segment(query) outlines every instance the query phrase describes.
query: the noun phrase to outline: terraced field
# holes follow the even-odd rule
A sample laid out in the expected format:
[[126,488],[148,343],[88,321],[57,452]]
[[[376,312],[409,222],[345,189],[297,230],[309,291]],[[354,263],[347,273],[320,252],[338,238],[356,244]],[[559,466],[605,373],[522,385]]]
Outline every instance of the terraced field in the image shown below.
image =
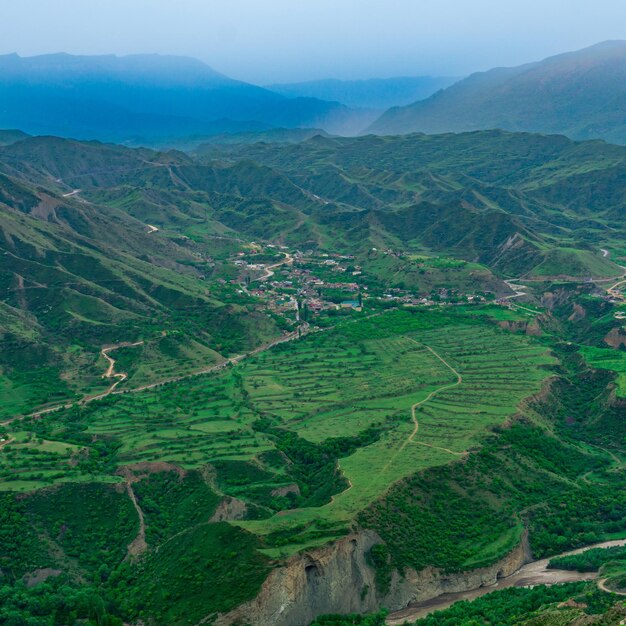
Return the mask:
[[[184,380],[141,392],[117,396],[9,425],[7,436],[16,438],[1,457],[0,484],[3,489],[22,490],[68,480],[121,481],[117,467],[145,461],[174,463],[189,470],[212,464],[216,482],[225,492],[256,504],[261,519],[239,523],[260,535],[305,528],[289,545],[269,549],[269,554],[281,554],[324,539],[338,531],[398,480],[426,468],[457,461],[479,443],[488,430],[514,413],[521,400],[538,391],[553,361],[542,346],[522,336],[506,333],[486,317],[443,311],[393,311],[361,321],[345,321],[333,329],[281,345],[216,374]],[[316,495],[306,495],[308,479],[314,480],[326,475]],[[274,495],[279,487],[294,489],[301,495],[291,500]],[[316,458],[320,463],[318,477],[302,478]]]
[[[267,369],[256,369],[260,364],[248,365],[265,383],[255,388],[260,406],[267,410],[278,397],[289,403],[293,393],[301,393],[295,418],[286,424],[312,440],[318,441],[356,430],[351,424],[370,425],[385,417],[397,418],[397,425],[384,433],[380,440],[341,460],[340,465],[350,487],[319,509],[287,511],[266,520],[243,523],[246,527],[260,533],[270,533],[313,522],[321,517],[330,522],[345,522],[386,491],[390,484],[417,471],[457,460],[478,443],[490,427],[501,423],[514,413],[521,400],[539,390],[542,379],[549,375],[549,366],[553,361],[541,347],[531,344],[524,338],[507,334],[491,325],[461,323],[446,327],[445,333],[439,328],[408,330],[398,336],[372,340],[364,339],[361,344],[376,355],[365,359],[355,371],[380,371],[371,390],[372,397],[360,401],[351,395],[360,383],[357,373],[352,379],[353,369],[333,370],[316,401],[314,390],[307,387],[307,370],[312,364],[296,366],[302,356],[295,348],[289,360],[283,356],[281,370],[269,375]],[[416,425],[411,420],[411,406],[419,404],[415,409]],[[331,350],[333,337],[329,335],[327,349]],[[390,397],[384,392],[394,389]],[[461,376],[460,383],[453,370]]]

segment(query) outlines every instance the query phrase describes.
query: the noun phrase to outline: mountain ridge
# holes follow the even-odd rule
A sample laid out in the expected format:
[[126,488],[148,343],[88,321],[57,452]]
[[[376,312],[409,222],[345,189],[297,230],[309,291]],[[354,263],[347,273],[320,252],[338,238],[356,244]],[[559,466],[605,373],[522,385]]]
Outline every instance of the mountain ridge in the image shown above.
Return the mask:
[[64,53],[31,57],[8,55],[0,57],[0,86],[5,94],[0,109],[0,127],[19,128],[29,133],[120,142],[141,138],[164,138],[197,134],[212,134],[216,122],[230,119],[235,129],[248,130],[251,122],[270,127],[320,127],[332,131],[344,128],[356,133],[365,123],[346,106],[313,98],[290,99],[263,88],[226,77],[196,59],[163,55],[99,56],[74,56]]
[[376,78],[356,80],[325,79],[295,83],[273,84],[267,86],[268,89],[289,97],[314,97],[337,102],[353,108],[364,108],[382,110],[395,106],[407,105],[411,103],[428,97],[440,89],[450,86],[459,79],[450,77],[424,76],[404,76],[381,79]]
[[495,68],[486,72],[476,73],[423,101],[404,107],[389,109],[367,131],[380,134],[460,132],[498,128],[518,132],[561,133],[578,140],[598,138],[617,143],[626,143],[626,82],[626,41],[608,41],[577,51],[557,55],[541,61],[510,68]]

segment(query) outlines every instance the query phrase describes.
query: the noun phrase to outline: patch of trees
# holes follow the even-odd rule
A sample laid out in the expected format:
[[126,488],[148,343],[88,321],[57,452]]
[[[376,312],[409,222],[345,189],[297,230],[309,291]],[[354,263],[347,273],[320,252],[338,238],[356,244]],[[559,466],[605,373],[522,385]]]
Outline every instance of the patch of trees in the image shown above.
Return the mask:
[[598,571],[604,565],[611,562],[620,561],[626,561],[626,547],[616,546],[617,547],[591,549],[579,554],[572,555],[551,559],[548,566],[551,569],[569,570],[583,572],[591,572]]
[[[531,588],[510,588],[494,592],[472,601],[459,602],[448,608],[416,621],[414,626],[515,626],[539,614],[547,607],[581,596],[589,586],[585,583],[570,583],[570,584],[550,586],[538,586]],[[608,608],[604,603],[598,602],[592,603],[593,591],[589,594],[585,594],[582,600],[589,603],[589,612],[595,611],[602,612]]]

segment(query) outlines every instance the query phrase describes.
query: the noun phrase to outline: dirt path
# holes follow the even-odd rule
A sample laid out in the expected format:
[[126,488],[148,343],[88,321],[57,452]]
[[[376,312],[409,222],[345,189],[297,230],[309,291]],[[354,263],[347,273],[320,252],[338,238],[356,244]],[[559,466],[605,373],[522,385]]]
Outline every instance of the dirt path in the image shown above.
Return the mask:
[[607,580],[609,579],[605,578],[598,581],[598,588],[602,591],[624,597],[626,597],[626,591],[616,591],[611,589],[606,586]]
[[0,449],[12,443],[12,442],[16,440],[12,437],[9,437],[3,441],[0,441]]
[[617,288],[624,284],[626,284],[626,280],[622,280],[612,285],[609,289],[608,287],[607,291],[609,294],[614,295],[613,292],[616,292]]
[[139,519],[139,528],[137,536],[133,540],[127,547],[127,558],[132,560],[137,558],[142,554],[147,551],[148,547],[146,540],[146,529],[144,515],[142,510],[136,498],[132,485],[133,480],[131,475],[129,472],[126,476],[126,489],[136,511]]
[[270,349],[277,345],[291,341],[307,334],[310,330],[308,324],[303,324],[300,328],[300,332],[297,330],[292,332],[273,341],[263,345],[248,353],[229,358],[217,364],[198,371],[148,384],[122,392],[118,391],[113,392],[114,395],[121,393],[135,393],[160,386],[164,384],[175,382],[218,371],[230,365],[235,365],[246,359]]
[[505,283],[514,293],[511,295],[501,298],[505,300],[510,300],[521,297],[527,295],[525,290],[529,288],[524,285],[519,284],[519,279],[512,279],[510,280],[504,280]]
[[110,357],[108,353],[119,348],[141,345],[143,342],[119,344],[102,349],[101,354],[110,363],[107,372],[102,376],[107,378],[116,377],[119,378],[106,392],[92,396],[87,396],[77,401],[62,404],[35,411],[25,415],[16,416],[0,423],[0,426],[7,426],[13,422],[28,417],[37,417],[63,409],[68,409],[74,406],[89,403],[106,397],[110,395],[118,395],[124,393],[136,393],[157,387],[166,384],[175,382],[218,371],[230,365],[235,365],[245,359],[270,349],[280,344],[300,338],[311,332],[308,323],[304,323],[296,330],[273,341],[263,345],[248,353],[230,358],[210,367],[183,375],[162,380],[127,390],[116,390],[117,386],[128,377],[126,373],[115,373],[115,360]]
[[427,447],[440,450],[458,456],[463,456],[467,454],[467,451],[459,452],[455,451],[423,442],[414,440],[419,430],[419,422],[417,418],[416,412],[419,407],[424,404],[443,391],[459,386],[463,381],[462,375],[449,363],[434,350],[432,348],[413,339],[409,339],[419,345],[424,347],[429,351],[451,371],[457,378],[456,382],[448,384],[434,390],[424,399],[412,405],[411,410],[411,415],[414,426],[413,430],[401,446],[395,453],[384,467],[382,471],[386,471],[395,460],[400,453],[411,443],[415,443]]
[[87,402],[103,398],[115,392],[116,387],[128,378],[127,374],[122,372],[118,373],[115,372],[115,368],[116,360],[111,357],[109,353],[118,349],[126,347],[135,347],[143,345],[143,341],[133,343],[125,342],[112,346],[106,347],[101,350],[101,355],[107,360],[109,364],[108,368],[103,377],[108,379],[117,378],[117,379],[108,390],[101,394],[85,398],[82,402]]
[[504,281],[507,286],[515,292],[512,295],[506,296],[500,299],[508,301],[511,307],[523,310],[536,315],[540,312],[511,301],[528,295],[526,291],[528,287],[519,283],[521,279],[512,279]]

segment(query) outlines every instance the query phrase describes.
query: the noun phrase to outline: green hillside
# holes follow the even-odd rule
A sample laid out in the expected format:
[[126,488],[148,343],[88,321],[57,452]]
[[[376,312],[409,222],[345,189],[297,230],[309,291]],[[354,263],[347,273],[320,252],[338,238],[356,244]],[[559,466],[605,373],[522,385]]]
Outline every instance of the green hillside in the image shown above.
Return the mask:
[[270,317],[246,309],[247,298],[227,286],[207,282],[216,266],[208,250],[190,243],[150,234],[147,226],[120,209],[90,203],[79,197],[62,195],[53,188],[44,188],[12,178],[3,178],[0,211],[0,283],[2,291],[1,376],[3,394],[0,403],[0,415],[7,417],[70,397],[103,391],[112,384],[101,377],[107,366],[100,354],[101,347],[141,342],[143,368],[149,370],[140,380],[148,382],[199,369],[230,355],[253,347],[279,333]]
[[[338,540],[353,546],[352,535],[376,538],[360,558],[374,582],[349,591],[353,607],[383,608],[394,581],[435,567],[443,578],[496,564],[527,538],[534,559],[626,536],[626,497],[624,493],[623,308],[626,198],[620,185],[626,170],[626,149],[598,142],[577,143],[564,138],[492,131],[457,135],[341,138],[316,136],[298,142],[206,144],[193,155],[42,137],[24,138],[0,149],[0,623],[208,625],[254,598],[276,569],[308,559],[325,562]],[[567,588],[510,591],[427,618],[432,624],[475,623],[483,613],[494,623],[513,623],[521,605],[536,620],[584,593],[592,615],[617,615],[611,595],[579,583]],[[297,601],[285,585],[279,625],[296,622]],[[305,565],[305,584],[318,589],[317,572]],[[622,569],[607,570],[611,585],[621,586]],[[369,616],[352,623],[378,623],[383,617]]]

